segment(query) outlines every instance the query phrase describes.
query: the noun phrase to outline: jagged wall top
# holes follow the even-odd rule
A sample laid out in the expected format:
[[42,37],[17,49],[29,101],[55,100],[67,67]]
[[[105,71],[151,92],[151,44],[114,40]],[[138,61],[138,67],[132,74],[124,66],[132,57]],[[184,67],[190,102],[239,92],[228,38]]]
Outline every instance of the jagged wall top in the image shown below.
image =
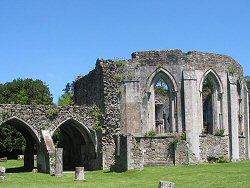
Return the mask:
[[203,69],[209,67],[209,68],[213,68],[214,66],[223,68],[224,66],[225,71],[228,71],[228,69],[235,69],[235,70],[239,75],[243,75],[243,67],[237,62],[232,58],[230,56],[218,54],[202,52],[192,51],[186,52],[188,53],[183,52],[180,50],[157,50],[153,51],[149,51],[133,52],[131,56],[132,56],[131,63],[138,63],[138,61],[141,65],[148,66],[154,66],[158,64],[173,65],[184,65],[191,69]]

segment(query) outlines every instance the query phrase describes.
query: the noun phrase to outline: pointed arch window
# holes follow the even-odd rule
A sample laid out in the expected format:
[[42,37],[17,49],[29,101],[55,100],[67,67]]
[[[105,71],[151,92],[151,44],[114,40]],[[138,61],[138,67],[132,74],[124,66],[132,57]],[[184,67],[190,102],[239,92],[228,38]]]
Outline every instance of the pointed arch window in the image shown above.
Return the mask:
[[167,132],[174,132],[178,129],[176,128],[177,124],[176,122],[177,117],[176,100],[176,95],[177,89],[175,81],[171,75],[166,70],[162,69],[160,69],[153,74],[150,80],[149,92],[148,99],[148,124],[149,130],[152,129],[156,130],[159,134],[163,134]]
[[216,73],[211,70],[210,70],[205,76],[202,82],[202,97],[203,127],[203,133],[208,134],[215,134],[218,129],[222,129],[223,127],[222,103],[222,85]]

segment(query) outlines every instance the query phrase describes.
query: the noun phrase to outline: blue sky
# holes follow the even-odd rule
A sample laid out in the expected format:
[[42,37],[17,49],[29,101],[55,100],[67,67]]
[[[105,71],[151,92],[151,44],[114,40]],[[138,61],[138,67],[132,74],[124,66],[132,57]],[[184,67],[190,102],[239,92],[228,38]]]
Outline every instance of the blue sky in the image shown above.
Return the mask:
[[186,52],[194,50],[230,55],[243,65],[245,69],[245,75],[250,75],[250,0],[244,0],[173,0],[128,0],[124,1],[114,0],[29,0],[0,0],[0,83],[11,81],[15,78],[27,78],[40,79],[48,84],[56,102],[67,82],[71,82],[80,74],[85,75],[95,67],[96,59],[100,57],[105,59],[124,58],[130,58],[130,54],[134,51],[169,49],[180,49]]

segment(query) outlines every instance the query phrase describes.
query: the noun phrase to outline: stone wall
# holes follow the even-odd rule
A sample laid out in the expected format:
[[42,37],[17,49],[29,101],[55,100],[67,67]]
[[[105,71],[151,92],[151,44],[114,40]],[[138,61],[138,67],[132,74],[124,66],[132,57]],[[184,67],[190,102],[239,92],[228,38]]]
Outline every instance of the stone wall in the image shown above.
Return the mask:
[[182,140],[176,140],[176,136],[152,137],[140,137],[126,136],[122,136],[120,157],[116,159],[120,162],[116,163],[120,165],[119,167],[124,169],[126,165],[126,170],[142,170],[146,166],[174,165],[188,165],[190,161],[189,147],[186,141]]
[[[101,110],[103,114],[102,125],[102,140],[101,144],[103,161],[103,168],[109,168],[116,165],[116,136],[122,134],[127,135],[131,135],[136,138],[125,142],[132,144],[127,152],[137,153],[138,156],[143,153],[144,164],[149,165],[154,164],[173,164],[173,160],[165,157],[164,153],[170,155],[170,153],[165,151],[169,143],[168,139],[153,138],[150,143],[148,139],[143,140],[142,138],[149,130],[154,129],[154,121],[150,120],[149,115],[154,113],[151,109],[149,98],[152,93],[150,89],[154,76],[161,72],[169,74],[175,86],[174,91],[175,101],[173,103],[175,108],[172,112],[174,125],[173,132],[179,132],[186,131],[188,144],[180,147],[192,149],[192,151],[182,153],[184,159],[189,154],[189,160],[197,163],[200,157],[202,162],[207,162],[207,157],[212,156],[229,156],[229,146],[228,137],[198,137],[202,130],[202,106],[200,98],[200,93],[202,89],[203,78],[207,73],[211,72],[221,87],[222,102],[223,129],[225,129],[225,134],[229,134],[230,127],[230,123],[228,115],[229,108],[228,97],[228,75],[233,73],[234,77],[243,79],[243,67],[229,56],[216,54],[199,52],[194,51],[185,53],[179,50],[164,50],[160,51],[152,51],[138,52],[132,53],[132,60],[119,60],[117,61],[97,59],[96,68],[87,75],[76,82],[75,91],[75,97],[77,105],[97,105]],[[184,87],[186,76],[190,81],[190,87]],[[140,166],[138,163],[131,166]],[[217,146],[215,140],[220,144]],[[186,112],[190,109],[190,113]],[[220,125],[216,124],[216,128]],[[190,93],[186,92],[193,91]]]
[[[37,149],[38,163],[38,167],[39,171],[44,172],[49,172],[54,169],[52,169],[50,164],[52,163],[50,154],[54,152],[47,148],[54,148],[53,140],[51,138],[55,130],[59,128],[61,125],[65,125],[71,130],[70,126],[75,127],[75,129],[82,133],[78,133],[84,135],[84,139],[88,140],[90,148],[93,150],[94,156],[90,162],[94,161],[93,169],[101,169],[101,160],[100,156],[101,150],[100,141],[101,139],[96,128],[97,117],[95,115],[98,108],[94,106],[90,107],[78,106],[58,106],[50,105],[46,106],[40,105],[35,106],[29,105],[12,105],[0,105],[0,126],[5,124],[9,124],[16,127],[29,142],[26,143],[25,158],[25,166],[31,168],[32,168],[34,162],[33,158],[34,154],[34,146],[35,144]],[[43,130],[47,132],[47,138],[42,134]],[[48,137],[50,145],[48,142]],[[77,138],[73,136],[71,137]]]
[[219,136],[207,135],[203,135],[201,136],[200,137],[200,161],[204,163],[208,162],[208,158],[214,158],[218,159],[221,158],[225,158],[229,160],[229,137],[227,136]]
[[247,159],[246,152],[246,144],[245,143],[246,137],[240,136],[239,137],[239,152],[240,160],[246,160]]
[[103,168],[108,169],[115,165],[115,136],[119,135],[120,129],[120,121],[119,98],[119,87],[120,85],[118,75],[119,77],[119,68],[118,64],[114,61],[108,60],[103,60],[101,59],[97,61],[95,70],[91,71],[88,75],[76,81],[75,86],[75,101],[77,105],[88,105],[86,106],[97,105],[102,113],[101,123],[102,127],[101,141]]
[[217,71],[219,71],[228,72],[228,68],[234,68],[235,73],[240,74],[238,75],[243,75],[243,67],[232,58],[228,56],[224,55],[192,51],[185,53],[180,50],[160,50],[158,51],[150,51],[136,52],[132,53],[132,62],[134,63],[139,62],[141,65],[146,66],[162,66],[166,65],[175,69],[176,69],[176,66],[180,66],[184,68],[185,71],[185,69],[192,70],[205,70],[211,68]]
[[[167,70],[173,77],[177,85],[176,92],[177,103],[176,108],[176,119],[175,117],[176,125],[175,130],[179,132],[185,130],[184,107],[185,103],[183,95],[184,90],[183,81],[183,72],[190,71],[194,74],[196,81],[197,88],[193,88],[195,93],[197,93],[197,97],[195,96],[198,102],[199,87],[201,80],[206,71],[212,69],[221,78],[225,92],[227,89],[227,73],[232,72],[242,78],[243,76],[243,70],[242,66],[230,57],[223,55],[199,52],[191,52],[185,53],[179,50],[164,50],[160,51],[152,51],[136,52],[132,54],[132,60],[125,61],[121,75],[120,75],[123,79],[121,83],[121,131],[125,130],[124,134],[129,133],[138,136],[142,136],[152,128],[151,122],[148,122],[148,114],[150,114],[148,107],[149,87],[149,79],[153,74],[162,69]],[[227,132],[228,129],[227,114],[226,114],[228,106],[223,103],[223,107],[225,110],[224,119],[225,131]],[[227,101],[227,97],[225,93],[223,96],[224,101]],[[195,100],[194,103],[199,105]],[[197,122],[198,125],[201,122]]]
[[40,130],[46,129],[52,132],[60,126],[64,122],[70,119],[73,119],[81,123],[91,130],[95,131],[94,127],[96,119],[95,115],[96,107],[72,106],[66,106],[44,105],[39,105],[35,106],[29,105],[16,105],[6,104],[8,105],[0,104],[0,125],[5,122],[12,119],[17,119],[24,122],[32,129],[37,136],[37,139],[40,139]]
[[74,82],[74,100],[75,104],[80,105],[89,106],[93,106],[93,105],[97,106],[101,109],[103,110],[104,108],[104,95],[103,91],[104,89],[103,82],[103,78],[104,74],[101,66],[100,65],[99,61],[97,61],[96,68],[89,73],[89,74],[85,76],[80,78]]
[[140,144],[143,152],[144,164],[144,165],[148,166],[163,165],[173,165],[174,163],[174,148],[172,142],[173,144],[173,138],[159,137],[155,137],[151,138],[141,138],[140,140]]
[[103,125],[102,140],[104,169],[109,169],[115,162],[115,138],[114,136],[118,135],[120,131],[120,122],[119,99],[118,97],[119,93],[119,85],[117,77],[118,68],[116,64],[112,61],[100,61],[100,64],[102,68],[103,73],[104,97],[104,118]]

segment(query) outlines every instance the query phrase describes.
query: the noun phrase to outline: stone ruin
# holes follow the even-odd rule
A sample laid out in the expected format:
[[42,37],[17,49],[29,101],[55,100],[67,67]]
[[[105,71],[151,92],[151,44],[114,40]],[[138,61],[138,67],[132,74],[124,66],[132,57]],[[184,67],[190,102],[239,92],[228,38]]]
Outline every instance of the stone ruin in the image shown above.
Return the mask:
[[74,96],[76,106],[33,106],[11,105],[0,105],[0,125],[8,123],[18,128],[29,141],[24,160],[28,167],[32,168],[32,155],[37,154],[38,167],[41,172],[55,173],[55,150],[56,146],[52,138],[55,131],[59,129],[63,135],[63,170],[84,166],[85,170],[107,169],[122,171],[135,169],[142,170],[144,166],[163,165],[184,165],[202,163],[206,163],[210,160],[227,160],[236,161],[249,159],[249,118],[248,91],[243,76],[243,67],[229,56],[198,52],[191,52],[185,53],[179,50],[163,50],[161,51],[154,51],[134,52],[130,60],[108,60],[98,59],[95,68],[87,75],[75,81]]

